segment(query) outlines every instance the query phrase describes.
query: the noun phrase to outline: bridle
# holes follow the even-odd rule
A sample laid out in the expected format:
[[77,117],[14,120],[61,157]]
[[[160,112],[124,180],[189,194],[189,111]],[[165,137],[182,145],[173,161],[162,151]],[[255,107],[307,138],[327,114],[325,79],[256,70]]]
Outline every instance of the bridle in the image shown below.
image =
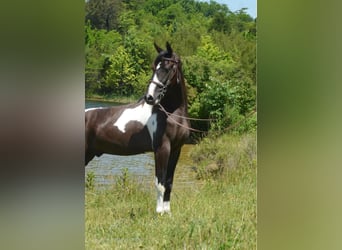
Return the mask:
[[168,72],[166,76],[159,82],[155,81],[152,79],[151,78],[150,83],[154,83],[155,84],[162,89],[158,97],[159,101],[164,97],[167,91],[168,86],[170,85],[173,78],[177,75],[177,83],[181,82],[180,81],[180,74],[178,69],[178,65],[180,61],[176,59],[169,58],[163,57],[161,61],[161,62],[166,61],[172,62],[174,64],[170,67],[172,67]]

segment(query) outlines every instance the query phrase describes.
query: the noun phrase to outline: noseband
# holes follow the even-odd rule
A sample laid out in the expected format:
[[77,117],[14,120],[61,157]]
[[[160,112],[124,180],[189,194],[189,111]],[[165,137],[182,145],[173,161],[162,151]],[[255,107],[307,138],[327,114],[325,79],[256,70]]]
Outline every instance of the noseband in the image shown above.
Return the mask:
[[[164,80],[159,82],[155,81],[152,79],[151,78],[150,83],[154,83],[155,84],[162,89],[160,94],[158,97],[159,100],[161,100],[165,95],[168,87],[171,83],[171,81],[177,73],[177,83],[179,83],[179,72],[178,68],[179,60],[168,58],[163,58],[162,61],[168,61],[173,63],[172,67],[169,71],[164,79],[168,79],[165,81]],[[171,74],[172,72],[172,76]]]

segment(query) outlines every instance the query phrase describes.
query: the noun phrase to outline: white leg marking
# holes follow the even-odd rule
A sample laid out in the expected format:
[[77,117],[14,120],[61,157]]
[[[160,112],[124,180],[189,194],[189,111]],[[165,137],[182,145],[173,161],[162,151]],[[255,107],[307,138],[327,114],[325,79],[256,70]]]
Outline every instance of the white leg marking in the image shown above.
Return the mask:
[[163,200],[164,196],[165,188],[162,184],[158,183],[158,179],[156,176],[155,180],[155,184],[157,191],[157,203],[156,212],[159,213],[163,213],[164,211],[164,205]]
[[153,106],[145,103],[142,104],[134,108],[129,108],[125,110],[113,125],[117,127],[121,132],[125,133],[126,131],[126,125],[131,121],[136,121],[140,123],[145,126],[147,123],[152,113],[152,110]]
[[167,202],[163,202],[164,210],[164,212],[169,213],[171,213],[170,205],[170,201],[165,201]]

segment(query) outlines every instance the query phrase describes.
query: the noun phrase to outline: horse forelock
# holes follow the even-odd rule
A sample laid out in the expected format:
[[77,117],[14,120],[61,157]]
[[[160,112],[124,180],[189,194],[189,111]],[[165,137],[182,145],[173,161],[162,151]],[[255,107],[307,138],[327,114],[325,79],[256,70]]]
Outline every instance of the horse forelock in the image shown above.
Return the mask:
[[162,62],[164,58],[172,59],[176,61],[180,62],[180,58],[176,53],[172,52],[171,54],[167,51],[161,51],[158,55],[154,61],[153,66],[154,69],[156,69],[157,65],[161,62]]
[[165,57],[166,57],[167,52],[165,51],[161,51],[163,52],[160,52],[158,56],[156,58],[154,62],[154,68],[155,70],[157,66],[161,61],[162,63],[162,59]]

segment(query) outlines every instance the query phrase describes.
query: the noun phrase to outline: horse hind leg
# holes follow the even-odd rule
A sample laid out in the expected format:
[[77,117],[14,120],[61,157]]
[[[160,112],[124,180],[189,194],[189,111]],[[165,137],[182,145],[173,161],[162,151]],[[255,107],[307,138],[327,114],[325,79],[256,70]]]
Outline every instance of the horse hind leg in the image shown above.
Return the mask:
[[85,166],[97,155],[95,151],[91,145],[92,145],[93,140],[91,135],[88,130],[86,130],[85,141]]
[[103,153],[104,152],[94,150],[93,148],[90,148],[86,146],[85,155],[85,166],[87,166],[87,165],[95,156],[100,157]]
[[85,155],[85,166],[87,166],[87,165],[95,156],[96,155],[88,150],[86,150]]
[[87,165],[95,156],[96,155],[95,152],[93,152],[89,146],[88,142],[86,142],[85,147],[85,166],[87,166]]

